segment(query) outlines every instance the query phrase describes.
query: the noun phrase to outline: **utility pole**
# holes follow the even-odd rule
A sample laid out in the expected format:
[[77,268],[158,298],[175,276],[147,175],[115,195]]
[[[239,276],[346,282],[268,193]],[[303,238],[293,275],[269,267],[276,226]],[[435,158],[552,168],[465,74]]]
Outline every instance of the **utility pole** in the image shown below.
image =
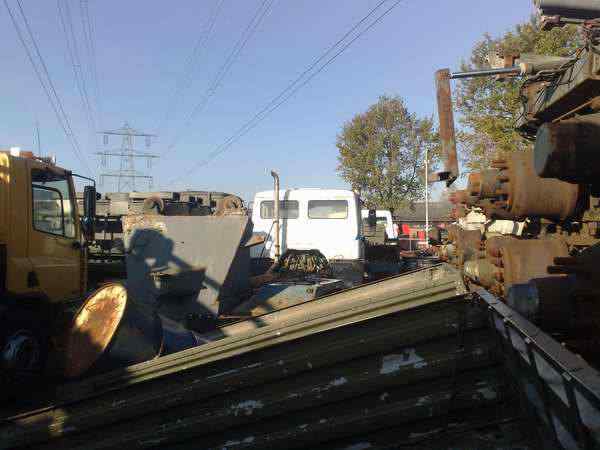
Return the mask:
[[36,124],[36,136],[38,155],[42,157],[41,152],[40,131],[39,128],[39,122],[36,118],[35,126]]
[[[127,122],[121,128],[114,130],[107,130],[99,132],[103,137],[104,147],[108,146],[111,135],[121,137],[121,148],[96,152],[96,155],[100,156],[100,162],[102,167],[108,170],[100,174],[100,185],[104,184],[105,178],[117,178],[117,192],[127,192],[136,191],[139,186],[138,180],[143,180],[151,191],[153,184],[153,177],[141,171],[137,170],[135,165],[136,159],[146,160],[146,165],[147,169],[152,168],[152,160],[160,157],[152,153],[139,151],[134,148],[134,141],[136,137],[145,137],[146,147],[150,147],[152,138],[156,137],[156,135],[141,132],[132,128],[131,128]],[[110,170],[110,157],[118,157],[119,163],[119,167],[115,170]]]
[[428,242],[429,222],[428,199],[428,149],[426,146],[425,151],[425,229],[426,239]]

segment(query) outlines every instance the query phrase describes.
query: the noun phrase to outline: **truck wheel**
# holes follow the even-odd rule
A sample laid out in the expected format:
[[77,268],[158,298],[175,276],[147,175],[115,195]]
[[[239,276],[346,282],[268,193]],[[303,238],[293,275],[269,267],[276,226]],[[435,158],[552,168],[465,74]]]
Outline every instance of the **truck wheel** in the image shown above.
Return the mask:
[[34,372],[42,370],[43,366],[42,344],[37,336],[27,329],[20,329],[8,336],[4,341],[4,345],[2,351],[2,365],[5,369],[13,371],[23,371]]
[[7,312],[0,325],[0,367],[10,372],[25,372],[33,374],[40,373],[44,370],[50,344],[49,340],[51,327],[55,316],[52,308],[19,308]]

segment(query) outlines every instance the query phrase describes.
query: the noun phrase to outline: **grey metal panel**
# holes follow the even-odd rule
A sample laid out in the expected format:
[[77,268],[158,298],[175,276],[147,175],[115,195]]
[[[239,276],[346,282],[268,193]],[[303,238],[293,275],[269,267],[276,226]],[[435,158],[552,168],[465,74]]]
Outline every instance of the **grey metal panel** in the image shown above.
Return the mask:
[[160,313],[180,322],[189,314],[216,316],[229,311],[239,303],[241,298],[249,289],[249,251],[241,245],[251,232],[251,221],[245,215],[215,216],[150,216],[140,215],[124,217],[124,237],[127,254],[128,289],[134,299],[159,307]]

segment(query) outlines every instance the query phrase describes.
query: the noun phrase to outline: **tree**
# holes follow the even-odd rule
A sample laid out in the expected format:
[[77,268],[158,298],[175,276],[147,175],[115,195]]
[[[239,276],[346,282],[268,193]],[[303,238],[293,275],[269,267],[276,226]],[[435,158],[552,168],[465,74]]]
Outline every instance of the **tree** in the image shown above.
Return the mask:
[[[526,149],[532,144],[520,136],[513,128],[521,113],[522,106],[519,90],[522,81],[518,78],[510,78],[500,82],[492,77],[465,79],[456,84],[455,105],[459,113],[459,122],[462,127],[457,133],[462,158],[468,169],[478,169],[488,167],[490,161],[498,151],[507,152]],[[462,64],[462,70],[473,70],[489,68],[488,55],[495,53],[505,54],[517,54],[532,53],[544,55],[566,56],[572,54],[580,43],[576,27],[572,26],[544,31],[540,29],[539,18],[534,16],[529,22],[517,25],[514,29],[495,39],[486,34],[474,47],[469,61]]]
[[424,156],[425,150],[429,150],[429,158],[432,162],[438,153],[438,138],[431,118],[422,119],[409,112],[401,98],[382,96],[377,103],[345,124],[337,139],[336,145],[339,151],[339,161],[338,172],[353,188],[360,193],[367,206],[393,210],[423,197]]

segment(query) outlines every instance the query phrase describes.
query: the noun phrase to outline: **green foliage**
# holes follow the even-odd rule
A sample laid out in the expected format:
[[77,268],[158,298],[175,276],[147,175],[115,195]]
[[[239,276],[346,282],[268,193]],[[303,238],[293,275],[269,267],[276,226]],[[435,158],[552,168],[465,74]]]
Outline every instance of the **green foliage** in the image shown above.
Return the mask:
[[[455,93],[456,108],[460,114],[459,122],[462,126],[457,135],[462,157],[468,169],[479,169],[488,166],[490,161],[498,151],[507,152],[527,149],[532,143],[523,139],[514,129],[515,124],[521,113],[521,101],[519,97],[519,88],[522,80],[513,78],[502,81],[490,77],[466,79],[456,84]],[[572,26],[545,31],[540,30],[537,17],[532,17],[530,21],[519,25],[499,38],[495,39],[488,35],[475,45],[469,62],[462,64],[461,70],[473,70],[489,68],[488,55],[497,52],[502,55],[532,53],[544,55],[567,56],[574,52],[579,43],[577,29]]]
[[337,139],[336,145],[339,151],[339,159],[338,173],[358,192],[369,207],[373,207],[394,210],[410,202],[423,197],[424,158],[425,150],[429,149],[429,161],[433,161],[439,152],[438,139],[431,118],[419,118],[414,114],[409,113],[401,98],[382,96],[377,103],[345,124]]

